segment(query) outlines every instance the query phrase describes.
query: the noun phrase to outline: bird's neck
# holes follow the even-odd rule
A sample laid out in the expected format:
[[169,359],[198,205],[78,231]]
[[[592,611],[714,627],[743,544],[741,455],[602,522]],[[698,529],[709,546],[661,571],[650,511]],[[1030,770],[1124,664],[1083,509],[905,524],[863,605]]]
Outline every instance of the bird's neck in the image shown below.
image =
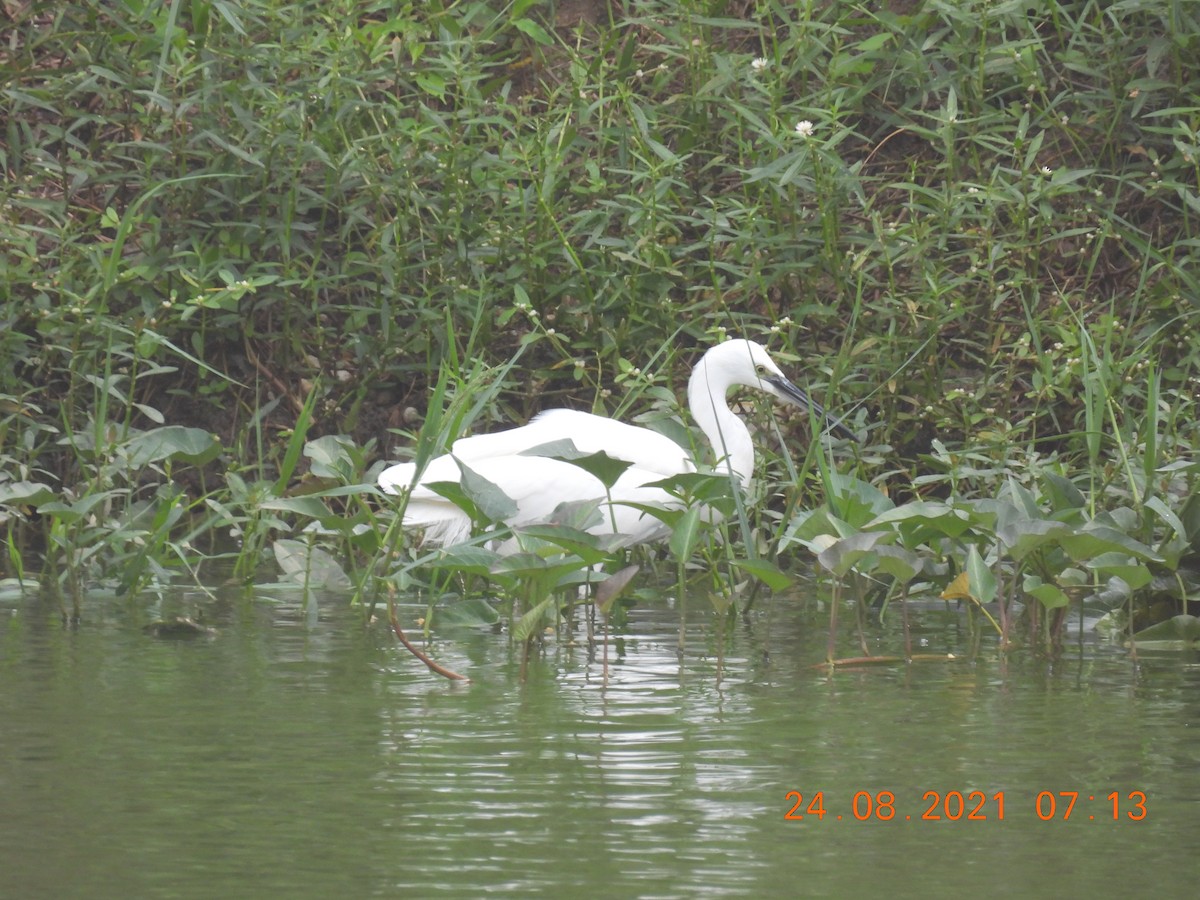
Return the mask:
[[748,428],[729,408],[726,397],[731,384],[715,375],[702,360],[693,371],[689,382],[688,401],[692,416],[712,445],[718,471],[731,472],[743,486],[747,485],[753,473],[754,461],[754,448]]

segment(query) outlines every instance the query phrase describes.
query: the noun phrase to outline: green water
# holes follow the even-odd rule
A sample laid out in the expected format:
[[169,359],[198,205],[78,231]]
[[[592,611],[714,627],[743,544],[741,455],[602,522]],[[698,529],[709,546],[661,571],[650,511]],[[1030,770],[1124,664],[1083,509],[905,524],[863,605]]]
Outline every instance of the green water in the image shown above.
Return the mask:
[[[610,646],[608,680],[581,648],[550,645],[521,682],[519,660],[503,635],[460,630],[440,640],[434,654],[473,679],[469,685],[447,683],[425,672],[379,625],[365,630],[343,598],[322,598],[316,609],[288,600],[172,598],[164,609],[146,603],[93,603],[79,629],[65,630],[44,600],[0,599],[0,895],[7,897],[172,897],[561,896],[570,891],[590,897],[941,896],[1194,896],[1200,821],[1200,668],[1195,657],[1131,658],[1120,648],[1089,641],[1053,663],[1018,654],[1005,659],[986,643],[976,659],[836,672],[811,667],[824,656],[826,619],[809,604],[776,598],[771,614],[734,631],[719,682],[711,628],[697,613],[683,661],[675,653],[678,614],[666,605],[638,610]],[[964,618],[936,607],[916,613],[916,635],[928,653],[966,653]],[[180,609],[201,612],[220,632],[210,639],[162,641],[141,632],[147,620]],[[931,792],[982,792],[981,820],[923,820]],[[788,791],[823,795],[825,816],[787,822]],[[896,628],[870,628],[873,652],[899,649]],[[1035,802],[1043,790],[1055,794],[1055,818],[1041,822]],[[883,790],[895,795],[892,820],[874,817]],[[1060,791],[1080,793],[1069,820]],[[1146,794],[1144,819],[1136,806],[1136,791]],[[1120,795],[1117,821],[1107,794]]]

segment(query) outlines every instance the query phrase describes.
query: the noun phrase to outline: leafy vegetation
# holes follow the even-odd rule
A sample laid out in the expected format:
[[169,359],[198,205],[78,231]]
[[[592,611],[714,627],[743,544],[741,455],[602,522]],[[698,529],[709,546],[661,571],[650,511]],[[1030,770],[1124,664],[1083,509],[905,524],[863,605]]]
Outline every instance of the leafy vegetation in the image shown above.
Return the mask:
[[425,460],[464,430],[523,420],[544,405],[580,405],[674,431],[679,383],[702,348],[728,333],[755,337],[868,437],[855,453],[805,445],[808,421],[789,419],[751,498],[734,498],[725,541],[699,535],[694,514],[671,546],[678,572],[710,570],[726,600],[746,574],[780,586],[816,552],[825,572],[889,578],[897,597],[919,590],[999,605],[1002,632],[1022,607],[1033,635],[1057,636],[1064,606],[1086,596],[1108,608],[1169,597],[1167,614],[1188,614],[1188,560],[1196,551],[1197,221],[1200,203],[1200,23],[1190,5],[1170,2],[700,2],[438,0],[434,2],[70,0],[59,4],[4,4],[1,244],[0,509],[8,553],[0,569],[73,599],[96,583],[131,592],[222,559],[248,580],[273,556],[293,577],[324,580],[341,559],[357,588],[427,586],[434,597],[468,572],[539,585],[518,629],[532,635],[573,555],[588,562],[598,548],[558,535],[522,564],[484,559],[482,546],[442,559],[408,546],[370,485],[373,465],[408,448]]

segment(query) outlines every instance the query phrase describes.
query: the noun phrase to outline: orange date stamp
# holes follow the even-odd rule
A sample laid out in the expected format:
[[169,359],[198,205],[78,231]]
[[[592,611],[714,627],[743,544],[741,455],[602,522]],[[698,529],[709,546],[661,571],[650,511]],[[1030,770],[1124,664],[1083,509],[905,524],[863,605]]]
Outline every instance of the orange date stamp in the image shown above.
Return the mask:
[[[925,791],[918,802],[906,810],[892,791],[856,791],[841,812],[832,803],[827,807],[824,790],[806,794],[792,789],[786,793],[784,819],[788,821],[816,820],[823,821],[827,815],[834,820],[879,821],[1005,821],[1006,813],[1013,816],[1013,805],[1004,791]],[[1139,790],[1125,792],[1113,791],[1106,794],[1045,790],[1022,799],[1018,809],[1022,818],[1032,816],[1041,821],[1099,820],[1104,821],[1144,821],[1149,815],[1147,793]]]

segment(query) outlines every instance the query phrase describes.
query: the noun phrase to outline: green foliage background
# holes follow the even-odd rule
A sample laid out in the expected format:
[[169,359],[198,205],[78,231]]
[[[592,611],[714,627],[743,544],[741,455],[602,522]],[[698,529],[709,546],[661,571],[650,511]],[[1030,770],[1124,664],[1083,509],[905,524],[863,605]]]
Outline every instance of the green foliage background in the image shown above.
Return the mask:
[[[0,19],[1,349],[0,480],[80,493],[85,482],[125,509],[176,483],[175,507],[222,496],[226,472],[282,482],[295,421],[310,410],[309,434],[350,434],[370,460],[393,455],[442,366],[500,373],[473,427],[523,420],[542,406],[568,404],[624,415],[670,405],[696,354],[726,333],[763,339],[786,368],[869,436],[859,471],[897,497],[970,494],[1039,463],[1115,497],[1129,494],[1116,464],[1135,454],[1146,477],[1196,449],[1197,243],[1200,208],[1200,12],[1190,2],[917,1],[444,2],[145,0],[33,4],[12,0]],[[139,470],[97,468],[128,435],[165,423],[217,434],[221,453],[162,451]],[[784,432],[802,447],[809,423],[797,416]]]

